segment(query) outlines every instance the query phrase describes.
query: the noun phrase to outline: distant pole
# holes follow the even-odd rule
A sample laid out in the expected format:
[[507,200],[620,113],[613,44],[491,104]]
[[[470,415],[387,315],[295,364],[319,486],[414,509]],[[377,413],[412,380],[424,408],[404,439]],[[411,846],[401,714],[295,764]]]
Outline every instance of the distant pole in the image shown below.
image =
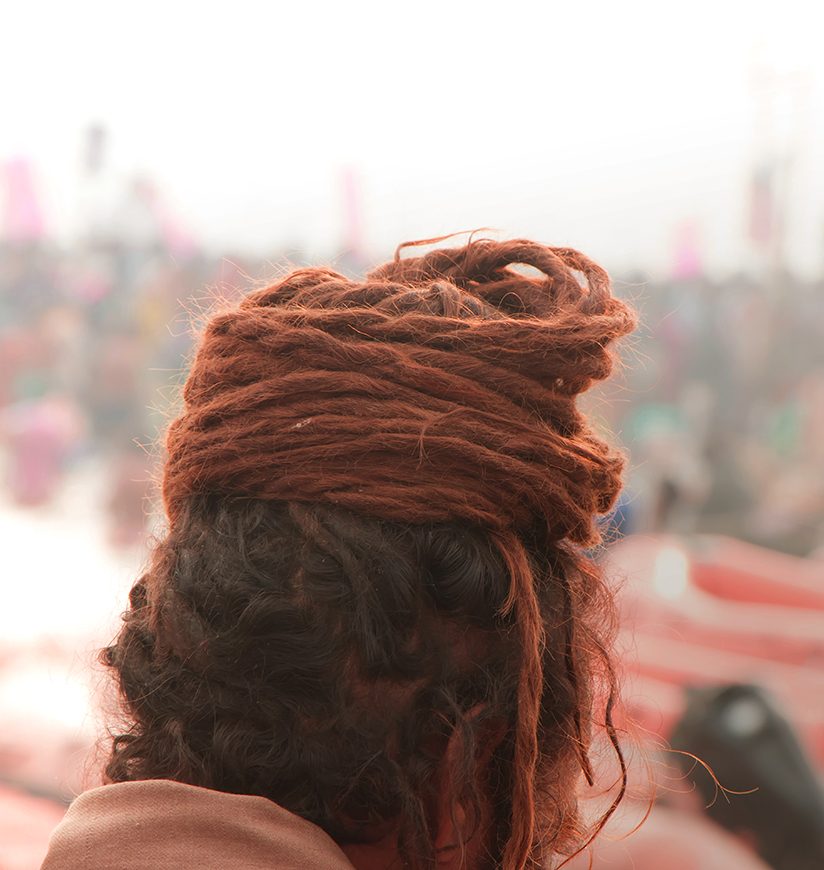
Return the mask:
[[793,208],[793,185],[797,177],[799,159],[809,134],[811,77],[808,70],[793,70],[779,71],[769,62],[759,59],[753,61],[750,79],[755,111],[753,130],[754,154],[750,178],[749,239],[755,250],[760,266],[767,274],[771,283],[776,283],[787,267],[787,242]]
[[106,155],[107,135],[106,128],[100,124],[92,124],[87,128],[84,141],[84,148],[82,157],[84,170],[88,176],[97,176],[104,168]]
[[343,245],[345,254],[357,263],[363,262],[365,255],[363,235],[362,201],[360,179],[355,169],[350,166],[344,169],[342,173],[343,215],[344,222]]
[[752,63],[750,82],[754,105],[754,121],[753,128],[754,152],[750,175],[748,236],[757,258],[758,265],[761,271],[774,274],[781,255],[779,204],[779,181],[774,99],[779,79],[774,69],[761,59]]

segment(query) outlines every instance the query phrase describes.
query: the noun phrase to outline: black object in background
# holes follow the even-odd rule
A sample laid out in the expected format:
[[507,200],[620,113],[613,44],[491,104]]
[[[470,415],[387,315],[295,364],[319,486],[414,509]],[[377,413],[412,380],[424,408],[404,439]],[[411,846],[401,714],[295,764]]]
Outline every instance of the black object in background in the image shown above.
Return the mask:
[[722,786],[737,790],[758,789],[752,794],[723,796],[707,772],[684,756],[677,756],[705,800],[707,815],[733,833],[742,834],[754,843],[760,856],[776,870],[822,870],[824,866],[824,792],[813,767],[790,724],[772,700],[761,688],[751,685],[732,685],[719,688],[689,689],[687,710],[670,737],[671,748],[693,753],[712,769]]

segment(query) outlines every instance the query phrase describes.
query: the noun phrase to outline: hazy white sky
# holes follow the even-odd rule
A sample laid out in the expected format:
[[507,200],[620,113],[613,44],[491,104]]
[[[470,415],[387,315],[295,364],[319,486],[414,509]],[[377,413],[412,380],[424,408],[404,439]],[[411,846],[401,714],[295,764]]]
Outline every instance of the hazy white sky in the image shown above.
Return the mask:
[[[682,218],[699,221],[707,263],[725,270],[745,263],[746,178],[758,155],[793,144],[789,253],[804,270],[821,265],[824,234],[824,61],[816,42],[815,4],[805,0],[769,3],[701,2],[464,2],[374,3],[262,2],[20,2],[7,4],[0,42],[0,159],[23,154],[35,159],[52,225],[61,232],[72,226],[82,131],[95,120],[108,126],[112,169],[120,179],[141,171],[156,178],[185,222],[210,243],[261,250],[292,241],[320,254],[334,250],[343,236],[342,171],[350,166],[360,180],[366,244],[377,256],[387,253],[398,240],[478,226],[496,226],[506,235],[529,234],[551,243],[577,245],[616,269],[638,262],[659,270],[670,261],[673,235]],[[757,57],[776,68],[771,121],[758,120],[770,97],[754,97],[752,74]]]

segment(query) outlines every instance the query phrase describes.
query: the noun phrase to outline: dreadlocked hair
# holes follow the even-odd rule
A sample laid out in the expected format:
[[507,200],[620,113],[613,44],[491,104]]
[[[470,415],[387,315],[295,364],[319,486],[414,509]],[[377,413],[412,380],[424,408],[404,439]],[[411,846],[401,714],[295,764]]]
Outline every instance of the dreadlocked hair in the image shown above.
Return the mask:
[[[624,459],[597,437],[576,405],[577,396],[612,371],[612,343],[635,326],[632,311],[612,294],[607,273],[574,249],[480,239],[463,246],[393,259],[357,283],[325,268],[300,269],[209,320],[183,391],[184,409],[168,430],[162,490],[169,528],[132,592],[122,628],[101,659],[115,672],[128,725],[115,733],[106,771],[109,782],[163,777],[234,793],[264,796],[322,827],[339,843],[368,842],[392,827],[406,868],[435,867],[433,819],[428,811],[444,746],[456,730],[465,738],[454,778],[471,837],[483,788],[494,806],[493,861],[506,870],[538,866],[575,850],[594,832],[579,821],[576,792],[581,772],[592,781],[589,753],[594,725],[601,724],[621,759],[611,715],[617,689],[610,654],[613,596],[586,550],[600,541],[595,517],[609,511],[619,491]],[[476,756],[491,722],[505,728],[482,785],[476,775]],[[603,695],[606,716],[594,713]]]

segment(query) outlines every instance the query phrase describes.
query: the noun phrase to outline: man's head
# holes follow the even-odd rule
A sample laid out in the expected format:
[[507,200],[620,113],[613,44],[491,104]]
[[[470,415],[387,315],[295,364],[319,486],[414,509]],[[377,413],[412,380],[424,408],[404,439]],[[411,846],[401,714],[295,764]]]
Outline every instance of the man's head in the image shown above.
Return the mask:
[[[611,295],[607,275],[578,252],[529,243],[482,241],[387,263],[358,284],[323,268],[299,270],[209,322],[184,389],[185,410],[169,429],[163,491],[170,527],[144,577],[134,586],[123,630],[103,658],[116,671],[132,727],[116,737],[107,772],[110,779],[169,778],[226,791],[262,795],[325,828],[363,868],[388,843],[413,868],[468,851],[468,866],[519,867],[573,848],[579,836],[575,785],[582,769],[589,777],[588,746],[598,676],[610,673],[605,626],[611,614],[611,596],[582,548],[596,542],[595,516],[608,510],[619,491],[622,460],[594,435],[575,403],[578,394],[611,371],[610,344],[633,327],[632,314]],[[514,270],[512,264],[532,266],[537,276]]]

